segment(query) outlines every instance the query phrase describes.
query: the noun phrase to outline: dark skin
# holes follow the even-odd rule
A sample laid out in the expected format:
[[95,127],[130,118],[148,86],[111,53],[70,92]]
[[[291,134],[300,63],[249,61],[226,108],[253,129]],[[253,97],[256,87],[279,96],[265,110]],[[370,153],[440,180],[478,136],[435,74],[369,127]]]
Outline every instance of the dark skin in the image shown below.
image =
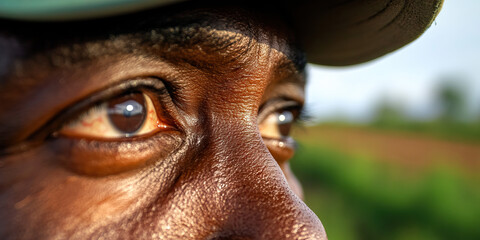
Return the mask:
[[[290,170],[288,163],[294,152],[294,143],[288,136],[288,123],[281,126],[275,120],[279,113],[289,113],[296,118],[304,103],[304,65],[286,26],[270,15],[230,8],[218,10],[207,8],[199,10],[184,10],[152,23],[135,27],[119,24],[127,30],[104,32],[111,20],[75,24],[76,28],[63,29],[64,24],[40,24],[44,33],[61,34],[37,46],[42,40],[28,41],[36,34],[26,35],[9,28],[0,34],[2,52],[0,91],[1,160],[0,171],[0,239],[100,239],[327,239],[319,218],[301,201],[301,188]],[[147,118],[156,123],[131,134],[124,134],[111,126],[113,122],[103,121],[102,104],[126,95],[139,93],[145,97],[149,111]],[[119,18],[126,22],[135,22],[136,14]],[[164,16],[155,10],[141,16]],[[100,123],[88,124],[97,117]]]

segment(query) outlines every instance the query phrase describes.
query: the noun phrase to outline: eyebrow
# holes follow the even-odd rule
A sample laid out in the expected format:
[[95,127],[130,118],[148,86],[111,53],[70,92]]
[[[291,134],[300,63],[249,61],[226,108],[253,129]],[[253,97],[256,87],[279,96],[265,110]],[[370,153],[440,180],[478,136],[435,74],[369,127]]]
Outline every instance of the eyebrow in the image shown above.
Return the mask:
[[[202,54],[209,55],[215,55],[216,54],[223,55],[225,62],[237,60],[241,58],[250,51],[255,48],[254,43],[261,44],[267,44],[270,48],[281,52],[286,56],[285,60],[279,61],[277,68],[292,68],[292,66],[299,72],[304,72],[307,61],[304,53],[293,45],[289,45],[285,48],[275,48],[275,44],[270,44],[244,34],[233,31],[224,31],[209,27],[201,28],[189,27],[173,28],[160,30],[161,38],[168,38],[168,42],[167,46],[172,49],[175,48],[181,52],[186,49],[190,49],[199,50]],[[149,42],[153,44],[158,44],[157,37],[158,32],[151,31],[149,34],[142,36],[144,42]],[[197,53],[196,58],[182,59],[195,65],[196,60],[202,59]],[[209,67],[204,65],[203,67]]]
[[[238,43],[238,39],[231,36],[212,36],[208,30],[231,30],[242,29],[255,40],[255,29],[245,29],[253,24],[239,21],[228,21],[212,13],[198,11],[188,14],[182,14],[178,16],[161,15],[153,11],[146,14],[136,14],[91,21],[48,23],[41,23],[19,22],[8,20],[0,20],[3,29],[0,29],[0,37],[6,33],[7,36],[16,36],[23,41],[26,49],[24,57],[49,53],[44,63],[54,67],[60,67],[64,64],[69,65],[88,60],[119,53],[119,47],[127,53],[133,53],[143,51],[139,47],[143,45],[151,47],[163,46],[165,48],[202,46],[208,48],[214,52],[221,51]],[[288,46],[288,50],[279,49],[292,63],[299,73],[304,71],[306,64],[305,54],[292,44]],[[230,54],[241,54],[251,46],[247,45]],[[85,43],[89,43],[88,47],[81,49]]]

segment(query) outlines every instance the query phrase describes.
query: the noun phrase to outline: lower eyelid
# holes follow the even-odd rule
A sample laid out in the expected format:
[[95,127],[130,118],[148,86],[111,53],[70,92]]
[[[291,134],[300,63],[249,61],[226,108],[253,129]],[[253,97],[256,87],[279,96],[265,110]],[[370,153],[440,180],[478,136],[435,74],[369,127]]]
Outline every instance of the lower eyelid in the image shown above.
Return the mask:
[[291,137],[287,137],[282,139],[277,139],[265,137],[263,137],[263,140],[268,149],[276,161],[280,164],[286,162],[293,157],[296,147],[296,142]]
[[60,163],[70,170],[79,174],[93,176],[103,176],[125,172],[145,166],[153,162],[160,161],[165,158],[181,145],[182,141],[182,135],[177,131],[165,131],[148,138],[140,138],[134,141],[114,141],[110,142],[80,139],[62,138],[61,137],[53,140],[49,143],[54,151]]

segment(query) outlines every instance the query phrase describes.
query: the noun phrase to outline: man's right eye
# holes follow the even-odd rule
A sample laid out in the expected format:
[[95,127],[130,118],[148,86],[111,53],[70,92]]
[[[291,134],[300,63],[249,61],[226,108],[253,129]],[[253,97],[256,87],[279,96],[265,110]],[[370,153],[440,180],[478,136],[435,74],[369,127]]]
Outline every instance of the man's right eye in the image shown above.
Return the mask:
[[158,116],[155,106],[151,98],[148,94],[141,92],[130,92],[103,102],[85,111],[75,119],[61,128],[58,134],[69,137],[105,140],[114,140],[153,134],[161,130],[171,128],[168,124],[160,119],[163,119]]
[[[127,86],[121,85],[108,89],[93,95],[69,109],[72,114],[64,113],[65,117],[61,116],[56,121],[61,124],[68,117],[66,124],[61,125],[46,144],[52,144],[50,149],[54,151],[62,165],[73,172],[84,175],[103,176],[120,173],[158,162],[158,160],[167,158],[182,142],[182,135],[169,111],[172,107],[162,83],[156,81],[144,80],[137,82],[129,82]],[[112,94],[116,92],[124,92],[121,94]],[[97,103],[90,106],[90,102]]]

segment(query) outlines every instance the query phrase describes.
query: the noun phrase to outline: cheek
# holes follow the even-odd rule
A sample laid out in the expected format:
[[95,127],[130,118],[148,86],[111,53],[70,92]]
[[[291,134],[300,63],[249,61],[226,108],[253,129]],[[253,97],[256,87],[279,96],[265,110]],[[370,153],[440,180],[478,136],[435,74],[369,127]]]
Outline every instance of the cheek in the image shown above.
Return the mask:
[[287,145],[280,145],[277,141],[269,139],[264,139],[266,145],[270,153],[276,161],[280,167],[289,185],[292,190],[297,196],[303,200],[303,191],[302,187],[300,183],[292,171],[290,167],[289,160],[294,156],[295,150]]
[[2,222],[0,236],[16,235],[20,231],[23,235],[19,238],[35,238],[39,236],[51,238],[50,233],[60,237],[64,234],[72,234],[76,231],[88,232],[102,225],[107,225],[113,222],[118,222],[135,211],[135,207],[145,202],[149,195],[143,194],[145,190],[139,182],[128,177],[122,178],[106,178],[86,177],[73,174],[56,164],[54,156],[45,151],[32,151],[31,153],[3,159],[6,163],[0,170],[0,202],[2,219],[11,219],[7,222]]

